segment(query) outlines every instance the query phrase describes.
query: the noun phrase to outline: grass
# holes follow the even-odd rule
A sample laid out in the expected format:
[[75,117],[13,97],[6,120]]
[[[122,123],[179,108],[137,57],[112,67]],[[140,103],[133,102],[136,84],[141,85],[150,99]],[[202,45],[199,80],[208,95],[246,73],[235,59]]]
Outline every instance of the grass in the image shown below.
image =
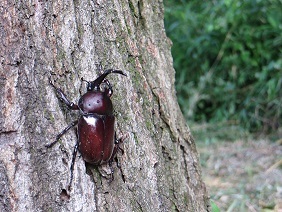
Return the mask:
[[[213,142],[197,142],[203,173],[204,180],[208,188],[212,203],[212,207],[216,206],[222,211],[275,211],[282,210],[282,145],[278,142],[273,142],[264,139],[258,140],[249,137],[240,139],[231,141],[221,140],[214,138]],[[236,130],[233,132],[229,129],[230,134],[235,134]],[[218,211],[216,208],[212,211]]]

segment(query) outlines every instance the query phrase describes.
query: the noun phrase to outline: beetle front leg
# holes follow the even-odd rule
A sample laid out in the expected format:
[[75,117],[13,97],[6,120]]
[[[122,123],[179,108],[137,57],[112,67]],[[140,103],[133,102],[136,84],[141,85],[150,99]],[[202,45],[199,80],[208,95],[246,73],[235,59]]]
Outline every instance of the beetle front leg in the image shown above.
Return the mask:
[[74,103],[69,101],[66,96],[61,89],[56,87],[51,80],[51,78],[49,78],[49,82],[54,89],[56,90],[57,94],[58,95],[60,100],[64,102],[71,110],[77,110],[79,109],[78,105],[74,104]]
[[103,83],[107,84],[108,88],[105,89],[105,93],[106,93],[108,97],[111,97],[113,93],[113,91],[112,87],[110,83],[106,78],[105,80],[104,78]]
[[62,136],[69,130],[76,125],[77,125],[78,121],[79,120],[77,120],[73,122],[65,128],[62,132],[57,135],[55,141],[49,144],[44,145],[48,148],[52,147],[53,145],[57,143]]

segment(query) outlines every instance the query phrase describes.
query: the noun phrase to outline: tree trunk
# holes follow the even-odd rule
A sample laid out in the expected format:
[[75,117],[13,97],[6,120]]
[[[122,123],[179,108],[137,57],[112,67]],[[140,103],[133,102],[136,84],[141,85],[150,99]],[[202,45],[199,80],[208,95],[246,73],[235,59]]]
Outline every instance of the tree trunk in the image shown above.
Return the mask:
[[[174,73],[170,51],[171,43],[165,34],[163,22],[163,2],[150,0],[128,0],[62,1],[58,0],[46,1],[20,1],[2,0],[0,10],[0,43],[1,64],[0,81],[0,194],[0,211],[208,211],[209,202],[205,186],[202,181],[199,161],[194,142],[177,103],[174,85]],[[76,102],[86,90],[85,85],[80,79],[93,80],[98,76],[97,62],[108,68],[124,70],[128,76],[108,75],[114,90],[112,98],[115,110],[117,136],[128,135],[122,146],[125,154],[118,154],[115,161],[120,164],[120,168],[114,162],[114,181],[109,183],[109,168],[107,164],[98,168],[85,166],[83,159],[77,155],[74,171],[74,179],[69,199],[64,192],[69,182],[72,153],[77,138],[75,130],[71,130],[52,148],[47,149],[45,145],[53,141],[58,133],[79,116],[78,112],[69,111],[57,97],[55,92],[48,80],[49,75],[56,86],[60,87],[72,102]]]

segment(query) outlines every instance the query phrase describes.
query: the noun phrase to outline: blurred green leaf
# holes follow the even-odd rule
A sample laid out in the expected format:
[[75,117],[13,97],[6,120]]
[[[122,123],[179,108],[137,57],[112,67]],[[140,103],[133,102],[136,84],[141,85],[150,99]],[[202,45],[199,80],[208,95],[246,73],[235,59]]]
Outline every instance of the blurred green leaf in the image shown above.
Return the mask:
[[215,212],[220,212],[220,210],[218,206],[214,203],[215,202],[211,200],[211,208],[212,210],[210,211]]
[[234,0],[199,1],[193,0],[185,0],[179,1],[165,0],[165,25],[167,34],[173,42],[172,53],[174,60],[174,66],[176,70],[176,88],[180,106],[186,118],[191,121],[202,122],[206,121],[213,123],[233,120],[252,132],[269,132],[281,127],[282,87],[282,16],[281,10],[282,6],[281,0],[248,0],[244,1]]

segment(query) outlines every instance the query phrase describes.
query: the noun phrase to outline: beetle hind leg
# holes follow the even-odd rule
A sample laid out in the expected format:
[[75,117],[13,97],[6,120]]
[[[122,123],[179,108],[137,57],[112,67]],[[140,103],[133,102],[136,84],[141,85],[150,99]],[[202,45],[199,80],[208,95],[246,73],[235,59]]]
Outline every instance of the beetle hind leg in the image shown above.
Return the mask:
[[111,173],[111,176],[109,182],[110,184],[114,179],[114,169],[112,165],[113,161],[109,161],[109,165]]
[[116,135],[116,131],[115,134],[115,144],[114,148],[110,161],[113,161],[115,156],[116,156],[119,150],[120,152],[121,150],[122,154],[124,154],[124,150],[120,147],[120,144],[122,144],[125,138],[124,139],[124,135],[123,137],[118,139]]
[[[127,135],[123,136],[122,137],[118,139],[116,135],[116,131],[115,133],[115,144],[114,148],[113,153],[109,161],[109,165],[111,172],[111,177],[110,181],[111,183],[114,179],[114,170],[112,165],[114,160],[116,156],[119,151],[123,154],[124,154],[124,150],[120,147],[120,143],[121,145],[125,139],[126,139]],[[117,159],[116,162],[117,162],[117,166],[120,170],[121,168],[121,166]]]

